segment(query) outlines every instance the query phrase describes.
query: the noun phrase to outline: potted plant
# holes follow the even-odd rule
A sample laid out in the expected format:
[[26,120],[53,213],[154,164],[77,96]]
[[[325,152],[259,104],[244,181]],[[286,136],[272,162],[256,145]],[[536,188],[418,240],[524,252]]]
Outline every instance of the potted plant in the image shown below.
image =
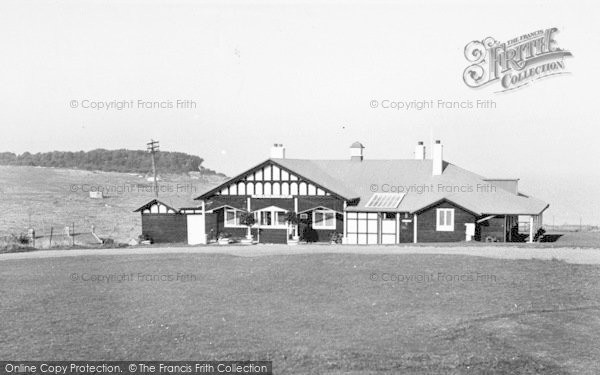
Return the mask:
[[230,243],[231,238],[231,234],[227,232],[220,232],[218,238],[218,244],[221,245],[226,245]]
[[147,234],[142,234],[138,236],[138,242],[143,245],[149,245],[153,243],[153,241],[151,237]]
[[292,227],[293,233],[289,239],[288,237],[288,244],[292,244],[293,245],[298,244],[299,240],[299,237],[297,231],[297,226],[299,223],[299,218],[298,214],[292,211],[288,211],[286,215],[286,221],[289,227]]
[[211,243],[217,242],[218,238],[216,234],[216,232],[214,228],[211,228],[207,236],[208,242]]
[[247,212],[243,212],[240,217],[240,224],[247,226],[247,231],[246,238],[241,241],[242,243],[246,243],[247,244],[252,243],[253,237],[252,238],[251,227],[256,223],[256,219],[253,213]]
[[337,232],[333,232],[332,234],[331,232],[330,238],[331,244],[338,244],[342,243],[343,236],[341,233]]

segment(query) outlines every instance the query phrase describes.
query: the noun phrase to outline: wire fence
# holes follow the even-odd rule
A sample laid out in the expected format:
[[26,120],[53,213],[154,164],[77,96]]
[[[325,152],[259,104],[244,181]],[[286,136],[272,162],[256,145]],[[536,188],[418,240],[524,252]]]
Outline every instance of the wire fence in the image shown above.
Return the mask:
[[18,245],[40,249],[72,247],[80,247],[99,246],[104,244],[127,243],[133,239],[137,239],[141,233],[141,223],[139,218],[136,214],[131,220],[123,220],[119,222],[111,223],[102,223],[98,225],[93,224],[88,220],[71,221],[67,223],[47,222],[38,222],[37,225],[31,225],[28,229],[16,230],[12,230],[7,233],[0,234],[0,248],[12,245]]

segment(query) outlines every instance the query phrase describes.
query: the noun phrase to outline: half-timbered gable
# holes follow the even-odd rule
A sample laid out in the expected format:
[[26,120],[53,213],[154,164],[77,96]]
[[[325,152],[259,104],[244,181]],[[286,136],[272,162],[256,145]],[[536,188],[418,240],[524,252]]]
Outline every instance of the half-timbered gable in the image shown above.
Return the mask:
[[225,183],[205,194],[204,196],[214,195],[225,196],[249,196],[258,198],[265,197],[273,197],[290,198],[294,196],[325,196],[336,195],[325,187],[286,168],[271,160],[269,160],[229,180]]

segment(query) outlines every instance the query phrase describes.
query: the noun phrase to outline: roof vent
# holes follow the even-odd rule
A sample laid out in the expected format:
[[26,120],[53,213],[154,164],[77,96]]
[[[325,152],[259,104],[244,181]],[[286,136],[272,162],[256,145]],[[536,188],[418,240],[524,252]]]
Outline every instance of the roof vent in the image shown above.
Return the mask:
[[363,159],[363,149],[365,148],[359,141],[353,143],[350,147],[350,152],[351,160],[354,161],[362,161]]

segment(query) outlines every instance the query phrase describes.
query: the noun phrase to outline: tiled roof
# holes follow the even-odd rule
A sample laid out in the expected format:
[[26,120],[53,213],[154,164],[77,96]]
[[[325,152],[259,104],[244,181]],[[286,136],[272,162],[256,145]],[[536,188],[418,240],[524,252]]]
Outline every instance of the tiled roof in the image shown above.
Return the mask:
[[444,199],[448,200],[478,214],[539,214],[549,207],[546,203],[535,198],[513,194],[499,187],[491,188],[490,182],[483,177],[445,161],[442,175],[436,176],[432,175],[432,160],[365,160],[361,161],[339,160],[271,159],[275,162],[325,187],[329,190],[349,200],[360,198],[358,205],[348,207],[348,210],[369,211],[365,206],[374,193],[394,192],[405,193],[404,197],[396,209],[379,209],[383,211],[416,212]]
[[171,196],[169,197],[161,197],[153,199],[140,207],[133,212],[137,212],[149,207],[157,201],[177,211],[183,208],[193,208],[200,207],[200,202],[193,200],[193,198],[185,196]]

